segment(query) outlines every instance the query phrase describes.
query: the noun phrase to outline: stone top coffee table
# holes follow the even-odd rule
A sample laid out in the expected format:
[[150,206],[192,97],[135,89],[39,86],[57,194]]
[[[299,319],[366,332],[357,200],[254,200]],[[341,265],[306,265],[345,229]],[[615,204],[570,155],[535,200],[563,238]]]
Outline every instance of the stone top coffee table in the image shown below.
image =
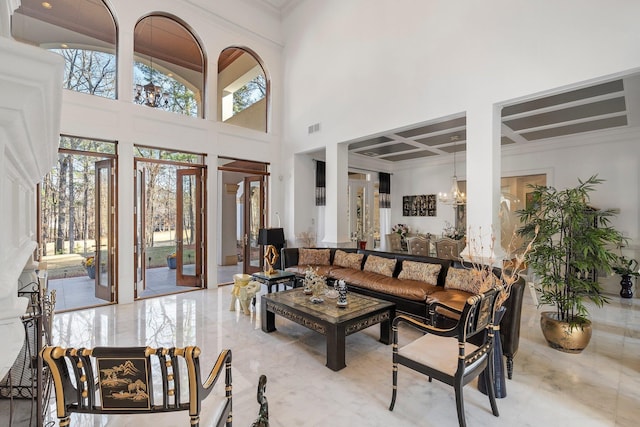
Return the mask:
[[311,303],[309,295],[305,295],[301,288],[281,292],[262,295],[261,306],[261,315],[262,331],[267,332],[275,331],[275,318],[276,314],[308,328],[325,336],[327,345],[327,362],[326,366],[335,371],[345,368],[345,337],[379,323],[380,327],[380,341],[385,344],[391,344],[391,325],[395,315],[395,304],[387,301],[353,293],[348,294],[348,306],[344,308],[336,307],[336,300],[325,298],[324,303]]

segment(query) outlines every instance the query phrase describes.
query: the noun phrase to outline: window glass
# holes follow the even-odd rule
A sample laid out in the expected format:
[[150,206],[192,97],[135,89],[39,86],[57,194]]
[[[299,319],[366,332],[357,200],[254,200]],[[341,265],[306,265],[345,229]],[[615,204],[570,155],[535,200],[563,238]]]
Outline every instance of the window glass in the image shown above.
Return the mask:
[[195,117],[203,117],[202,108],[204,81],[204,55],[194,35],[182,24],[173,18],[157,15],[151,15],[140,20],[136,25],[134,32],[134,59],[133,72],[134,82],[133,95],[135,103]]
[[235,125],[266,132],[267,128],[268,84],[264,70],[255,56],[247,50],[239,48],[227,48],[221,53],[218,63],[218,87],[219,93],[218,102],[219,120]]
[[63,87],[67,89],[108,98],[116,99],[116,26],[112,14],[102,0],[62,0],[54,2],[46,2],[31,0],[22,0],[21,5],[12,16],[12,35],[17,40],[35,45],[62,55],[65,60],[65,67]]

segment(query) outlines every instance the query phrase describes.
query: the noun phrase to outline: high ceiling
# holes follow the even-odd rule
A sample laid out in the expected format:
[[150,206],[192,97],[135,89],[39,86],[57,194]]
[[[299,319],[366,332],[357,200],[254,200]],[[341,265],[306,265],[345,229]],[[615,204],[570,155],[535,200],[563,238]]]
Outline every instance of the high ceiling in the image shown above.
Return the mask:
[[[502,146],[520,146],[587,133],[600,132],[615,129],[637,127],[640,107],[640,78],[636,75],[596,84],[504,106],[502,110]],[[350,153],[386,161],[395,162],[459,152],[466,150],[466,116],[460,116],[422,124],[357,140],[349,144]]]

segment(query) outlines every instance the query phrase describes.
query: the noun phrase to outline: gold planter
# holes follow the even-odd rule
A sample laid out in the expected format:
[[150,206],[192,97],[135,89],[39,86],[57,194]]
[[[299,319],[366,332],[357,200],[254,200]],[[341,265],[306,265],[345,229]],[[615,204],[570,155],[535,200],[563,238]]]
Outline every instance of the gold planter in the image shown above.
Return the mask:
[[592,335],[592,326],[590,320],[584,320],[584,323],[577,325],[572,328],[569,323],[563,321],[557,320],[557,316],[556,312],[541,312],[540,324],[542,332],[549,345],[553,348],[568,353],[579,353],[587,347]]

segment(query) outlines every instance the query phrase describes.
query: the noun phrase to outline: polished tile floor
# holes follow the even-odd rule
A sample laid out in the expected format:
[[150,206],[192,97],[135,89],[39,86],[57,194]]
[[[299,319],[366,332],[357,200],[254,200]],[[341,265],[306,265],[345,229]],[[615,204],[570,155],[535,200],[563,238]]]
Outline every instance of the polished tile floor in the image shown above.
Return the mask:
[[[259,310],[248,315],[229,310],[231,286],[214,289],[152,298],[125,305],[108,306],[59,314],[54,317],[54,343],[63,346],[182,346],[196,344],[203,349],[202,368],[207,372],[221,348],[231,348],[233,352],[233,402],[235,426],[249,426],[258,414],[255,389],[260,373],[268,376],[267,392],[271,427],[312,426],[457,426],[453,389],[435,381],[430,383],[422,376],[400,366],[398,399],[393,413],[388,410],[391,393],[391,347],[377,342],[379,329],[374,327],[347,337],[346,368],[336,373],[325,367],[325,340],[319,335],[281,318],[276,318],[277,331],[270,334],[261,332]],[[507,397],[498,400],[500,418],[492,417],[487,397],[476,390],[475,382],[464,388],[468,426],[637,426],[640,419],[640,303],[638,299],[622,300],[616,296],[604,309],[593,309],[594,333],[590,346],[580,355],[566,354],[548,348],[539,329],[539,312],[528,293],[524,302],[520,348],[516,357],[514,379],[507,382]],[[117,416],[81,418],[74,415],[72,426],[158,425],[158,418]],[[400,330],[404,342],[417,337],[406,330]],[[188,416],[184,414],[184,426],[188,425]]]

